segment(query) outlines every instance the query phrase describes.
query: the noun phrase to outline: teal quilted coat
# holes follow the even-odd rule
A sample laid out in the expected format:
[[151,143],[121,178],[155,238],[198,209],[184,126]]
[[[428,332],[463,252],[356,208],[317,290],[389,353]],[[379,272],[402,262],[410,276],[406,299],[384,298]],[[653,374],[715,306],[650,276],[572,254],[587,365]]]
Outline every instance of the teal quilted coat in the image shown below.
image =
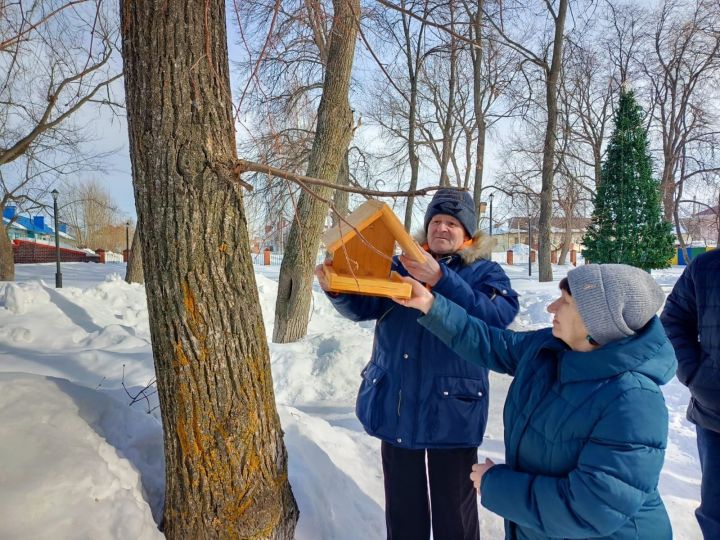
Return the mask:
[[673,350],[657,316],[635,335],[606,345],[591,352],[575,352],[553,336],[550,329],[522,333],[488,327],[480,320],[467,315],[464,309],[437,294],[432,309],[417,321],[435,334],[464,359],[514,377],[504,408],[506,463],[492,467],[482,478],[481,501],[484,506],[505,519],[506,538],[514,540],[581,538],[664,540],[672,538],[670,522],[657,488],[667,442],[668,412],[659,385],[667,383],[674,375],[677,364]]

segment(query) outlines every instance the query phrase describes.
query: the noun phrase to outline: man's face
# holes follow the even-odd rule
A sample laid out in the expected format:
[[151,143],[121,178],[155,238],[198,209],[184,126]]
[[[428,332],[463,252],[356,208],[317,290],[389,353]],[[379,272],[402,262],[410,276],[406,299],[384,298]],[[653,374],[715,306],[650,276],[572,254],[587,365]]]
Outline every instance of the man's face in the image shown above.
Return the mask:
[[429,248],[432,253],[440,255],[445,255],[455,253],[469,237],[461,223],[455,218],[451,216],[443,214],[436,214],[429,222],[427,235]]

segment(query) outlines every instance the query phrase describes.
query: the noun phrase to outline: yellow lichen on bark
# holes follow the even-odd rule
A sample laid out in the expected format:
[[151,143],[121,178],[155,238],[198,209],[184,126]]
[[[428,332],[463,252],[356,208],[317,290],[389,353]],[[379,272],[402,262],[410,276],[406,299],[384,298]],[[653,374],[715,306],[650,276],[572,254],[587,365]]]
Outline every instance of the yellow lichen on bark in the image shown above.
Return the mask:
[[205,328],[205,323],[198,305],[198,303],[187,279],[184,279],[182,283],[183,295],[183,304],[187,318],[188,326],[194,338],[198,340],[199,344],[197,350],[196,359],[202,363],[206,361],[209,355],[206,343],[207,339],[204,332]]
[[178,440],[180,444],[180,448],[183,456],[186,457],[188,456],[189,444],[188,440],[187,433],[184,422],[182,418],[178,418],[176,426],[176,432],[178,436]]
[[180,342],[176,342],[174,346],[175,350],[174,365],[177,367],[181,367],[188,366],[190,363],[188,358],[184,351]]
[[186,384],[180,382],[177,392],[178,407],[179,413],[177,423],[178,438],[181,446],[183,457],[187,457],[191,456],[196,457],[202,455],[203,450],[200,444],[200,430],[198,425],[197,416],[193,410],[190,419],[191,422],[192,440],[190,438],[186,421],[186,404],[192,402],[189,398],[189,392]]
[[241,496],[235,497],[232,503],[225,506],[220,514],[223,521],[226,525],[226,533],[228,538],[259,539],[265,539],[269,537],[281,519],[282,514],[281,499],[278,490],[272,489],[266,484],[256,482],[250,489]]
[[196,313],[197,307],[195,300],[194,295],[191,290],[187,279],[182,281],[183,295],[183,301],[186,312],[189,314],[192,320],[196,319],[197,311]]

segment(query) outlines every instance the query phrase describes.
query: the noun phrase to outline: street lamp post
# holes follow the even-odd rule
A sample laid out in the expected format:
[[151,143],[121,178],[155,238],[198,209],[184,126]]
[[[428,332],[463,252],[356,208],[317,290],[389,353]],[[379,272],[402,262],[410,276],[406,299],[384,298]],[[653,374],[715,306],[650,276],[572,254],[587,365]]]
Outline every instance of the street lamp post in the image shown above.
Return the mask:
[[55,236],[56,258],[56,288],[62,288],[62,275],[60,267],[60,258],[59,235],[58,206],[57,200],[59,193],[55,188],[51,192],[54,202],[54,224]]
[[483,201],[480,201],[478,205],[477,211],[478,213],[478,228],[482,230],[482,220],[487,208],[487,202]]
[[489,199],[489,203],[490,201],[489,208],[489,235],[492,236],[493,234],[493,200],[494,194],[490,192]]
[[129,219],[126,223],[126,256],[129,262],[129,254],[130,256],[129,247],[129,232],[130,222]]

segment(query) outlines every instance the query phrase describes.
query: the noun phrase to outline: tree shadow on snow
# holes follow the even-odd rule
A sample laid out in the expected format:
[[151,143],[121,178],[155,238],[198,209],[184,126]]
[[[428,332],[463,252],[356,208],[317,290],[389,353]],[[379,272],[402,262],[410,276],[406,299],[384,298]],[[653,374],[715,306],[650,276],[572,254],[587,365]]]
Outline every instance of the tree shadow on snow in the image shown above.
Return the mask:
[[69,300],[63,295],[54,289],[42,284],[43,288],[49,295],[52,302],[77,326],[83,329],[86,333],[90,334],[101,331],[103,328],[96,324],[86,310],[77,304]]
[[145,499],[150,507],[154,521],[159,524],[162,517],[164,499],[165,469],[162,426],[158,420],[149,414],[128,406],[103,392],[77,385],[65,379],[47,377],[74,401],[78,408],[78,414],[99,436],[116,449],[118,456],[127,460],[139,474]]
[[[285,440],[288,450],[288,465],[289,477],[293,492],[300,508],[300,518],[296,531],[296,540],[363,540],[385,538],[385,524],[384,509],[361,489],[353,478],[335,464],[326,451],[313,440],[301,432],[296,423],[285,427]],[[375,470],[357,471],[366,475],[375,475]],[[382,482],[378,481],[381,493]]]

